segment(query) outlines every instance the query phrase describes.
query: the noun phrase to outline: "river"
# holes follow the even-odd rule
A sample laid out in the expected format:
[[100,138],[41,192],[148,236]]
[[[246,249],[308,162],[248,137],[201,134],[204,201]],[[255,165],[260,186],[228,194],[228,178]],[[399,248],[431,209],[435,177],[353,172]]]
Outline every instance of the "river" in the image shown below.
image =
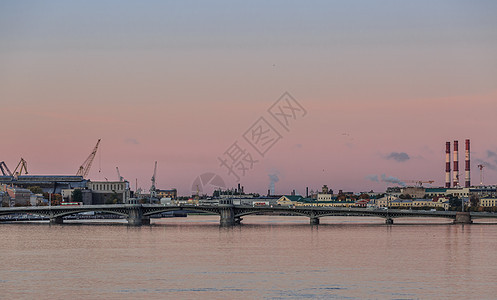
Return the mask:
[[497,227],[493,224],[453,225],[444,220],[409,220],[386,226],[381,219],[369,218],[337,217],[323,218],[320,226],[309,226],[309,218],[273,216],[249,216],[244,218],[243,225],[230,228],[220,228],[218,216],[190,216],[186,218],[174,218],[154,220],[151,226],[129,227],[124,224],[87,222],[83,224],[50,225],[46,223],[0,224],[1,243],[0,299],[58,299],[71,297],[77,299],[254,299],[327,299],[331,298],[344,299],[457,299],[461,298],[484,299],[495,299],[497,294],[497,267],[494,260],[497,247]]

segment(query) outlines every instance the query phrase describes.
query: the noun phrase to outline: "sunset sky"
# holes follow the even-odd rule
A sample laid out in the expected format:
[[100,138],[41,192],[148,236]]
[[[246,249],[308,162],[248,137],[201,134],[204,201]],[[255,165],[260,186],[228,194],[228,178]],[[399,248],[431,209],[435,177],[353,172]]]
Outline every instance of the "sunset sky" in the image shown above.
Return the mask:
[[[135,178],[139,187],[149,190],[155,160],[158,162],[157,187],[163,189],[176,187],[181,195],[190,195],[195,177],[207,172],[220,175],[230,188],[238,182],[219,162],[235,142],[257,162],[239,179],[246,191],[266,193],[272,177],[278,194],[305,193],[305,186],[315,190],[325,184],[337,191],[382,191],[391,184],[381,179],[435,180],[434,186],[443,186],[445,176],[445,141],[459,140],[460,162],[464,161],[464,139],[471,138],[472,184],[480,182],[479,164],[484,163],[484,183],[497,184],[497,1],[119,1],[0,1],[0,65],[1,143],[0,158],[13,170],[22,156],[27,161],[30,174],[74,174],[92,150],[98,139],[102,140],[89,176],[93,180],[117,180],[116,166],[135,189]],[[262,156],[243,137],[261,117],[281,136]],[[286,129],[269,113],[269,109],[287,91],[301,107]],[[460,163],[461,177],[465,166]]]

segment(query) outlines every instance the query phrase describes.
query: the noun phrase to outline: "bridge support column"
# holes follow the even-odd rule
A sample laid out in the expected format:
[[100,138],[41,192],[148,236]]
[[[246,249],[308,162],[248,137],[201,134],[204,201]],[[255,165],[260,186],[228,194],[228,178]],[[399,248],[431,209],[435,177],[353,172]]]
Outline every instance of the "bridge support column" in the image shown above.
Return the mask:
[[385,222],[387,225],[391,225],[394,224],[394,220],[391,218],[387,218],[385,221]]
[[150,217],[146,216],[148,217],[142,217],[142,225],[150,225],[151,222],[150,219],[151,221]]
[[[127,222],[128,220],[128,225],[133,226],[141,226],[143,223],[143,213],[140,206],[136,208],[131,208],[128,213]],[[151,221],[149,220],[148,220],[149,222]]]
[[471,224],[472,222],[470,212],[456,212],[456,216],[454,222],[454,224]]
[[63,218],[59,216],[55,217],[51,216],[50,219],[50,224],[63,224]]
[[310,220],[310,225],[319,225],[320,221],[318,217],[311,217]]
[[234,226],[236,222],[235,223],[235,218],[233,206],[222,206],[220,210],[220,225],[223,226]]

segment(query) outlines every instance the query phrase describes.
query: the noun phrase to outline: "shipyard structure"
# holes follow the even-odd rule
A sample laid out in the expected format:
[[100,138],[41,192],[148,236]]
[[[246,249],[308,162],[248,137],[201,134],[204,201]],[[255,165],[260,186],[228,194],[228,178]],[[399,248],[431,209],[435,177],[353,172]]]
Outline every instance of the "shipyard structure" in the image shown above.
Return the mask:
[[[73,192],[78,189],[81,193],[80,202],[85,205],[96,205],[105,204],[126,203],[130,197],[130,187],[128,181],[92,181],[81,176],[47,175],[21,175],[16,177],[6,176],[0,176],[0,191],[9,196],[16,206],[25,204],[36,205],[41,201],[40,197],[47,194],[51,197],[53,195],[61,195],[63,200],[67,202],[73,202]],[[41,194],[33,199],[33,194],[29,191],[34,187],[39,188]]]

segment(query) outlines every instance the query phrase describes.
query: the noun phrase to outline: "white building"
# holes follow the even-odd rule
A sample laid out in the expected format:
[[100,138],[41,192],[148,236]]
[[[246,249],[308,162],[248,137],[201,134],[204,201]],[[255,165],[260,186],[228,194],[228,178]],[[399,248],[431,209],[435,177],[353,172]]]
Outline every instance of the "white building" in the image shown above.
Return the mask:
[[120,203],[127,203],[130,196],[129,183],[128,181],[89,181],[86,187],[92,191],[92,204],[110,204],[115,202]]

